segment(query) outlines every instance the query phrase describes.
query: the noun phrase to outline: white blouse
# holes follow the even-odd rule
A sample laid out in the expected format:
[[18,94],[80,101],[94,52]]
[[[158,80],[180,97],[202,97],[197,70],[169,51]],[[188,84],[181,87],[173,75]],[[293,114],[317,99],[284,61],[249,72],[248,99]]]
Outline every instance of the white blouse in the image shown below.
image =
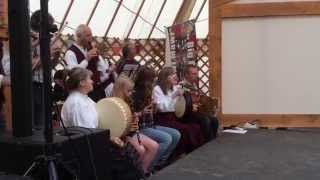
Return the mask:
[[173,89],[174,90],[169,90],[167,93],[167,95],[164,94],[159,85],[158,85],[154,87],[152,95],[153,97],[154,102],[156,105],[158,111],[161,112],[174,112],[175,110],[175,106],[176,98],[173,98],[174,95],[178,89],[178,86],[174,86]]
[[95,102],[88,97],[88,96],[77,91],[73,91],[68,97],[63,105],[61,112],[61,117],[66,127],[75,126],[90,128],[97,128],[98,126],[98,115],[95,106]]

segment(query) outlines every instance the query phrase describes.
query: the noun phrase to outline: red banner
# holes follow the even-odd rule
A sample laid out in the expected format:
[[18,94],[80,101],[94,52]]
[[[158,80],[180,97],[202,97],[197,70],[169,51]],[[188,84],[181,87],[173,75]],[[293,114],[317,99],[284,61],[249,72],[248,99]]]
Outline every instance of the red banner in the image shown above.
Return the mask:
[[196,35],[195,22],[194,20],[190,20],[183,23],[174,25],[168,28],[170,47],[171,61],[174,66],[176,66],[179,79],[183,78],[182,77],[183,72],[182,72],[184,64],[195,64],[196,62]]

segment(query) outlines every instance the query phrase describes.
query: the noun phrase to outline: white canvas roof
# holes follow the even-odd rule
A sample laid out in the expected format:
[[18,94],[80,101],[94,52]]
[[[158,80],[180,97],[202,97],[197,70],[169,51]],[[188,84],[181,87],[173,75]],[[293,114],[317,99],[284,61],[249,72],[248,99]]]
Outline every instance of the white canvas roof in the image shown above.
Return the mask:
[[[136,39],[143,38],[148,38],[150,33],[150,38],[164,38],[166,27],[172,25],[177,14],[184,0],[144,0],[131,0],[113,0],[49,0],[49,11],[54,17],[57,23],[63,22],[65,16],[65,27],[63,31],[64,34],[73,34],[75,28],[80,24],[85,24],[89,21],[89,25],[92,29],[95,36],[102,36],[124,38],[128,37]],[[198,15],[196,26],[198,38],[205,38],[208,33],[208,0],[197,0],[189,19],[195,19]],[[40,8],[40,0],[30,0],[30,11],[33,12]],[[119,4],[120,3],[119,9],[111,26],[110,24]],[[141,6],[140,14],[135,22],[134,21],[135,17]],[[71,7],[67,17],[68,7]],[[106,34],[109,24],[110,28],[107,34]],[[158,15],[160,16],[157,22],[156,21]],[[203,3],[205,3],[204,7],[201,8]],[[161,8],[163,4],[163,9],[161,12]],[[152,30],[154,23],[155,25],[154,29]],[[92,14],[92,18],[90,19],[91,14]],[[132,25],[132,30],[130,31]]]

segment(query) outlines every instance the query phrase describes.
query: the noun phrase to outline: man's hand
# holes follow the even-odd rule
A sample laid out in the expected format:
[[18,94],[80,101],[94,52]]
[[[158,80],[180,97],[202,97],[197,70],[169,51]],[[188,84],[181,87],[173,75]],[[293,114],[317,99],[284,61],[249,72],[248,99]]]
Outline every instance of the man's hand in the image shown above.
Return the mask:
[[32,71],[33,71],[39,67],[40,63],[40,57],[38,56],[34,57],[32,59]]
[[199,104],[192,104],[192,111],[194,112],[198,112],[199,108]]
[[96,48],[94,48],[90,50],[87,52],[87,60],[89,61],[98,56],[98,53],[96,52],[98,52]]
[[53,45],[55,46],[52,46],[50,51],[51,55],[51,59],[56,60],[54,59],[59,59],[61,51],[61,48],[60,47]]

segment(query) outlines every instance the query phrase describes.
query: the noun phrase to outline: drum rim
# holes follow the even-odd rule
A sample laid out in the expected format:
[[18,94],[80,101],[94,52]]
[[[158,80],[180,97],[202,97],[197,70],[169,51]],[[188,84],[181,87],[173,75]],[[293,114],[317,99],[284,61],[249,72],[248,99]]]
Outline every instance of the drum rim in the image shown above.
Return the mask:
[[111,112],[106,112],[107,110],[103,107],[101,107],[104,102],[106,101],[109,103],[111,103],[117,106],[122,114],[121,115],[124,120],[125,121],[118,121],[112,120],[108,122],[112,122],[123,123],[121,127],[124,127],[121,133],[119,133],[112,131],[112,127],[109,128],[110,130],[111,135],[116,134],[115,136],[117,137],[121,137],[128,133],[130,129],[130,124],[132,121],[132,113],[129,106],[125,101],[120,98],[116,97],[107,97],[109,98],[104,98],[100,100],[100,101],[96,103],[96,107],[98,114],[99,123],[98,124],[99,128],[101,128],[101,118],[102,118],[100,114],[103,112],[105,114],[109,113]]

